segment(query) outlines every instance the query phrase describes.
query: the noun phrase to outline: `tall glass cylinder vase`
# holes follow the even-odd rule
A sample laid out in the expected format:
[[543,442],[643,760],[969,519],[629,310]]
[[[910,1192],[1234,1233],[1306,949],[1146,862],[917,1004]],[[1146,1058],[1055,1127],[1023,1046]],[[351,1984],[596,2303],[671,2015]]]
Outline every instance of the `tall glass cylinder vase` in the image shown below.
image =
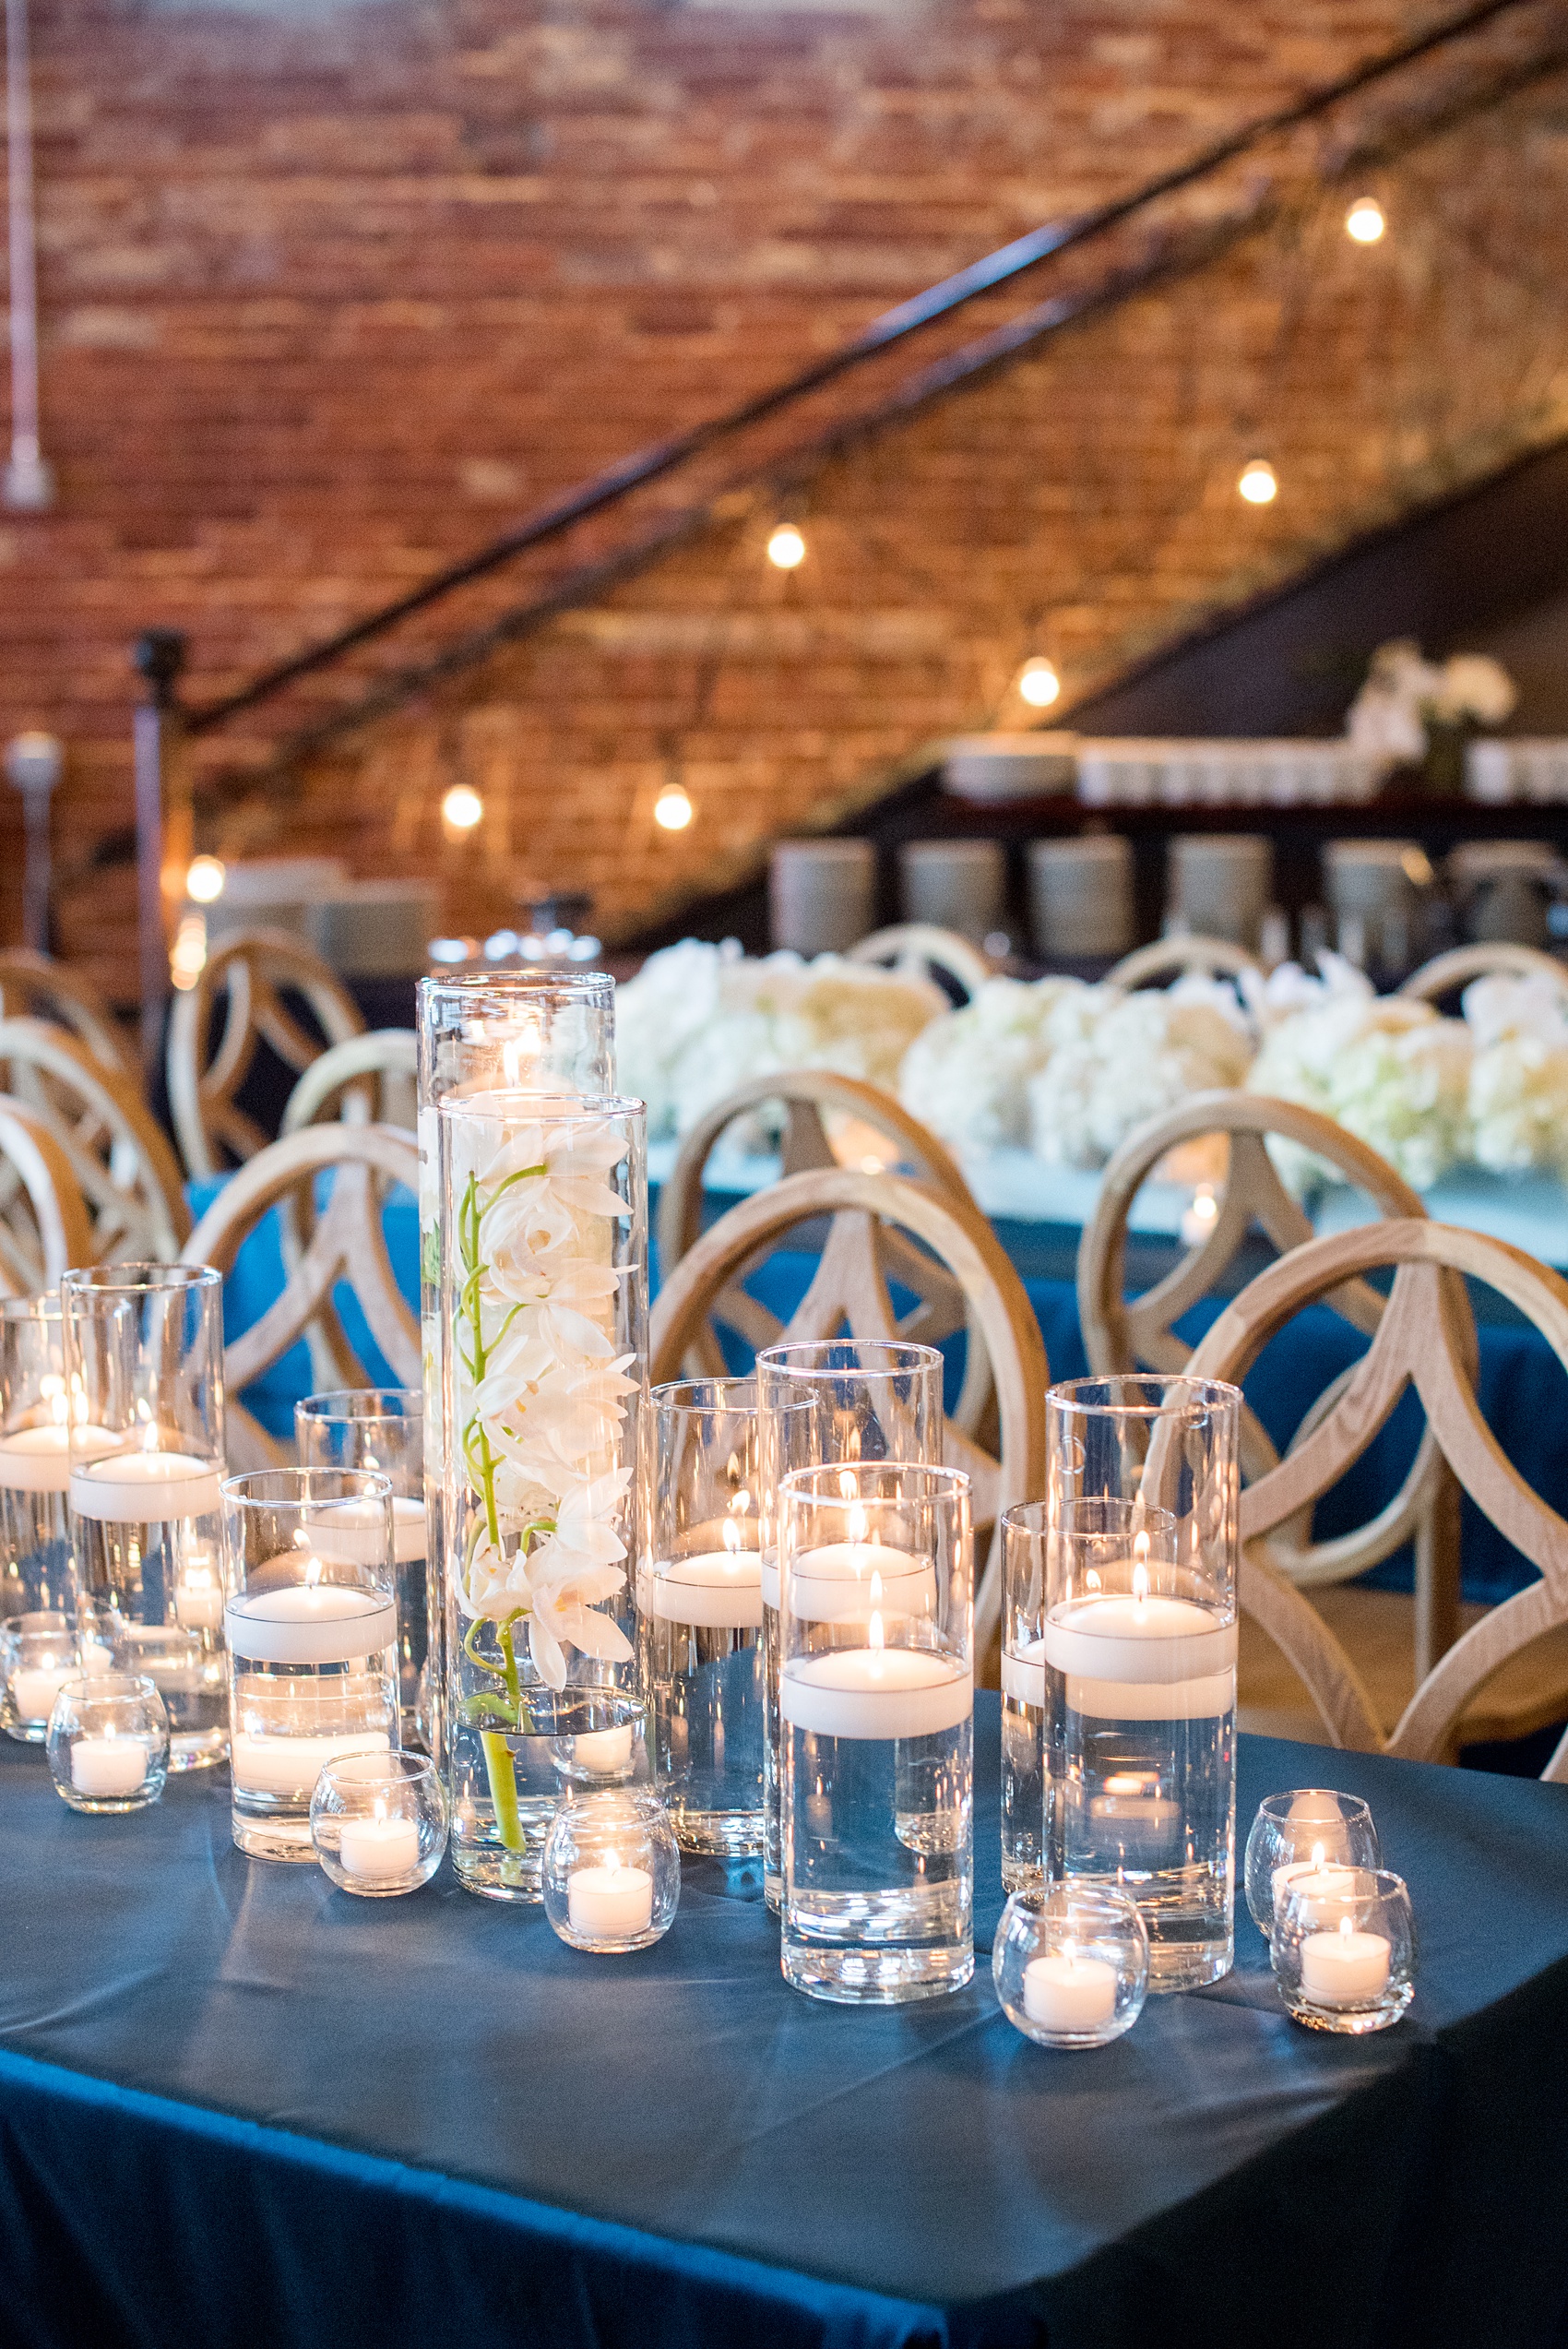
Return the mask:
[[252,1857],[312,1864],[311,1797],[323,1767],[350,1753],[386,1753],[398,1740],[398,1650],[391,1482],[369,1472],[291,1468],[253,1473],[223,1480],[227,1641],[232,1723],[232,1830],[235,1844]]
[[1150,1992],[1191,1987],[1223,1976],[1233,1961],[1239,1390],[1218,1382],[1134,1375],[1067,1382],[1048,1394],[1046,1580],[1039,1645],[1045,1711],[1047,1878],[1113,1883],[1136,1899],[1150,1938]]
[[617,1099],[494,1091],[444,1101],[437,1111],[440,1198],[441,1513],[446,1590],[445,1734],[455,1868],[468,1889],[502,1900],[538,1901],[541,1852],[562,1782],[623,1778],[638,1766],[642,1715],[636,1690],[629,1575],[636,1555],[647,1337],[647,1190],[643,1105]]
[[959,1988],[973,1973],[972,1677],[972,1556],[968,1478],[960,1472],[897,1461],[801,1470],[784,1477],[778,1495],[781,1670],[782,1966],[787,1980],[815,1997],[840,2002],[895,2003]]
[[360,1470],[386,1475],[391,1485],[398,1605],[401,1743],[406,1747],[427,1747],[432,1695],[429,1668],[426,1509],[424,1497],[423,1395],[405,1389],[332,1390],[309,1397],[295,1404],[296,1447],[301,1466]]
[[[77,1576],[67,1509],[70,1406],[65,1365],[62,1313],[56,1294],[0,1300],[0,1619],[37,1611],[76,1616]],[[84,1457],[94,1449],[113,1449],[108,1431],[88,1428],[78,1404],[78,1450]]]
[[436,1112],[440,1103],[499,1090],[608,1097],[614,1090],[614,981],[606,973],[528,969],[492,974],[440,974],[421,980],[418,992],[421,1306],[426,1435],[427,1582],[431,1705],[427,1724],[429,1749],[440,1764],[444,1759],[442,1709],[445,1676],[442,1645],[446,1616],[439,1496],[442,1483],[440,1180]]
[[[777,1912],[782,1894],[779,1685],[781,1659],[775,1504],[781,1478],[797,1468],[893,1460],[937,1465],[942,1459],[944,1360],[936,1348],[898,1341],[845,1339],[784,1341],[758,1353],[755,1368],[758,1393],[765,1698],[765,1884],[767,1905]],[[853,1560],[845,1563],[847,1607],[856,1605]]]
[[638,1641],[654,1774],[683,1848],[737,1859],[760,1854],[763,1843],[763,1675],[758,1433],[755,1380],[714,1377],[660,1385],[652,1391],[652,1473],[646,1556],[637,1575]]
[[172,1771],[215,1766],[228,1754],[228,1721],[222,1647],[223,1606],[220,1481],[224,1466],[221,1278],[211,1267],[129,1263],[66,1272],[61,1287],[65,1362],[70,1406],[68,1504],[78,1573],[78,1618],[84,1660],[103,1650],[115,1671],[151,1677],[169,1712]]

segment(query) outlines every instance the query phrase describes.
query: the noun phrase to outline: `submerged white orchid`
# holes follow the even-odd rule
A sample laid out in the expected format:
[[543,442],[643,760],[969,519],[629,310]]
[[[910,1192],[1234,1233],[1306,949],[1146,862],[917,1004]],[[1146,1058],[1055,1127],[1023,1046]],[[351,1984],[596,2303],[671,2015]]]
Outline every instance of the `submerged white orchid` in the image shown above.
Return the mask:
[[[587,1115],[550,1119],[455,1117],[452,1135],[460,1192],[455,1374],[465,1473],[477,1504],[456,1580],[469,1656],[501,1685],[470,1700],[488,1732],[526,1725],[514,1630],[526,1618],[531,1660],[546,1687],[565,1686],[568,1647],[612,1663],[630,1660],[632,1646],[604,1605],[625,1585],[623,1526],[631,1468],[623,1461],[632,1355],[615,1353],[616,1300],[627,1271],[614,1263],[615,1225],[628,1208],[610,1178],[627,1155],[627,1139],[612,1119]],[[481,1651],[474,1640],[487,1626],[495,1650]]]

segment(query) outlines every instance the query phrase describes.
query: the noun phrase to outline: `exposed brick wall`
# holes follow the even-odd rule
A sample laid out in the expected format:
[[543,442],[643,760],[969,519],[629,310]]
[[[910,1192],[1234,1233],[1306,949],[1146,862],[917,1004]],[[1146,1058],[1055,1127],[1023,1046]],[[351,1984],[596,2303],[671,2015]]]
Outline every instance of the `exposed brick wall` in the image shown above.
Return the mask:
[[[1136,184],[1229,127],[1383,47],[1433,12],[1383,0],[1231,6],[1223,0],[934,0],[863,14],[564,0],[373,0],[300,18],[34,0],[46,450],[62,479],[57,514],[0,520],[0,725],[47,724],[69,747],[58,835],[65,864],[129,821],[129,638],[150,622],[189,630],[199,698],[397,592],[588,471],[797,366],[897,299],[1030,226]],[[1196,610],[1288,568],[1312,548],[1555,428],[1562,414],[1563,93],[1539,85],[1394,169],[1396,234],[1370,256],[1347,246],[1330,206],[1093,325],[835,466],[813,487],[810,562],[788,583],[759,562],[766,515],[748,514],[445,696],[318,765],[293,831],[347,847],[364,870],[431,862],[434,795],[459,770],[487,789],[493,818],[453,876],[453,916],[505,904],[510,853],[542,879],[586,876],[622,922],[877,774],[927,736],[987,713],[1039,614],[1056,657],[1086,681]],[[72,887],[66,940],[121,984],[130,894],[122,876]],[[1276,509],[1243,514],[1231,485],[1248,435],[1267,439],[1287,485]],[[672,758],[701,805],[679,841],[653,834],[650,800]],[[1,844],[13,925],[16,829]]]

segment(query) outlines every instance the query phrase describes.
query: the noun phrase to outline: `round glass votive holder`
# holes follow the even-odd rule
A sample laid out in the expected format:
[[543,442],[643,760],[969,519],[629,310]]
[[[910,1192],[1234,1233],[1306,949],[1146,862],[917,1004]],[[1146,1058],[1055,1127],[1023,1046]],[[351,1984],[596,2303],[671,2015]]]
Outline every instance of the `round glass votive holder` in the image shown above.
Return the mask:
[[17,1741],[42,1745],[46,1739],[51,1713],[61,1688],[80,1673],[76,1629],[67,1615],[53,1610],[33,1610],[6,1617],[0,1624],[0,1672],[3,1675],[3,1692],[0,1696],[0,1726]]
[[1323,1868],[1377,1867],[1383,1859],[1377,1831],[1367,1804],[1363,1799],[1327,1789],[1305,1788],[1269,1796],[1260,1806],[1247,1839],[1244,1861],[1245,1895],[1252,1919],[1266,1939],[1271,1936],[1279,1895],[1289,1878]]
[[446,1849],[449,1813],[445,1791],[433,1763],[422,1756],[403,1752],[347,1754],[323,1766],[310,1801],[310,1829],[314,1851],[327,1877],[339,1889],[361,1897],[384,1898],[416,1890],[434,1876]]
[[541,1869],[543,1902],[549,1922],[559,1938],[574,1948],[600,1953],[624,1953],[650,1946],[668,1930],[678,1906],[681,1878],[680,1850],[673,1827],[660,1799],[647,1788],[628,1786],[583,1791],[569,1785],[557,1807],[543,1848]]
[[1284,1885],[1271,1938],[1271,1959],[1285,2006],[1294,2020],[1312,2029],[1360,2036],[1386,2029],[1402,2017],[1413,1997],[1417,1950],[1413,1914],[1406,1883],[1390,1870],[1371,1868],[1326,1869]]
[[57,1793],[71,1809],[88,1813],[115,1813],[137,1809],[157,1801],[163,1790],[170,1765],[170,1719],[164,1701],[151,1675],[106,1673],[66,1679],[55,1699],[48,1723],[47,1758]]
[[1102,2046],[1129,2031],[1143,2009],[1148,1986],[1150,1947],[1146,1929],[1135,1901],[1113,1888],[1064,1884],[1027,1886],[1009,1896],[992,1946],[992,1976],[999,2000],[1014,2027],[1039,2045],[1066,2049]]

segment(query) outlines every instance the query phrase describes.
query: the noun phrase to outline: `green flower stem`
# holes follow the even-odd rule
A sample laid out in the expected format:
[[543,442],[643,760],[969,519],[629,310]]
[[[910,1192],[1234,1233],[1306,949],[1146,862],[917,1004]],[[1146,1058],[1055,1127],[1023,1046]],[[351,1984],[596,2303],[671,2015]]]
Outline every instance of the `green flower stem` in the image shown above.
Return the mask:
[[481,1732],[481,1740],[497,1828],[505,1848],[520,1852],[526,1845],[518,1807],[514,1759],[504,1733]]

